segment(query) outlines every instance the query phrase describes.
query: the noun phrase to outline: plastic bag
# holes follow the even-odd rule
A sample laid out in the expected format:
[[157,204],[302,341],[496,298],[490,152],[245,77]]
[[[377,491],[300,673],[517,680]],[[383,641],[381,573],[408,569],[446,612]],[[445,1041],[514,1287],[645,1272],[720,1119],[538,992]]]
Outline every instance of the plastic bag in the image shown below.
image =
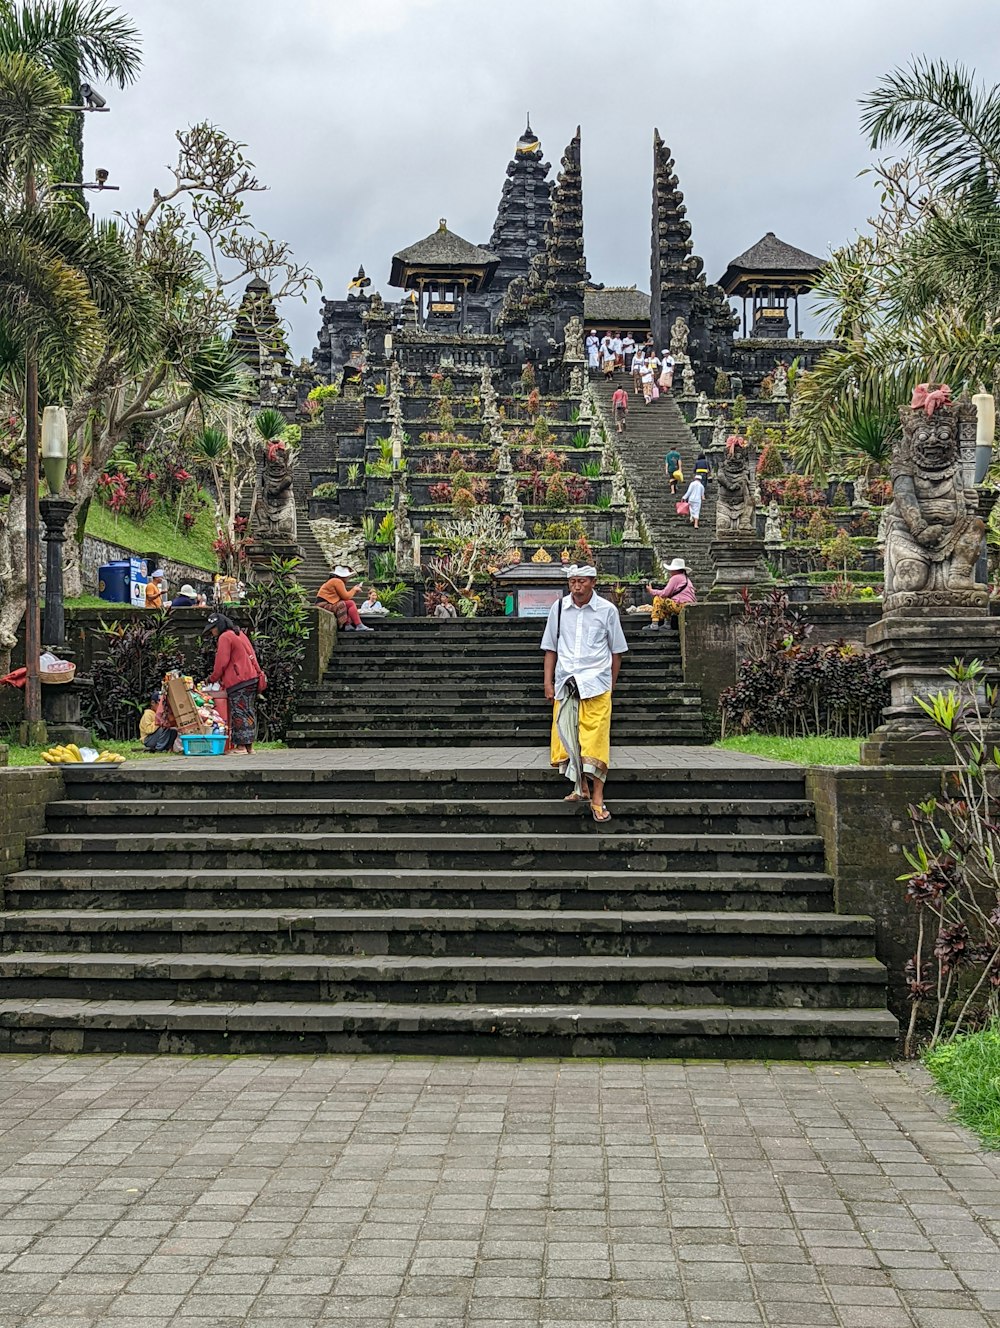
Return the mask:
[[676,503],[676,513],[681,516],[686,516],[690,514],[690,506],[688,502],[684,500],[681,500]]

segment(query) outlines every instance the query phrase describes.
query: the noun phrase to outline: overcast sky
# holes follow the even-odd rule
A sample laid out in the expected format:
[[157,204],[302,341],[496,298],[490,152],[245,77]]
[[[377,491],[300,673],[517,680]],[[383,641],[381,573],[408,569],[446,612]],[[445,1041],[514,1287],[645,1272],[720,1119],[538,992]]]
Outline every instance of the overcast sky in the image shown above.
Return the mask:
[[[527,110],[554,170],[578,122],[582,127],[586,254],[594,280],[649,288],[652,130],[656,125],[674,153],[696,245],[710,279],[768,230],[820,256],[861,228],[874,203],[871,182],[856,177],[870,157],[858,131],[857,100],[887,72],[919,53],[968,62],[992,83],[1000,78],[1000,25],[994,0],[710,0],[636,5],[580,0],[125,0],[143,35],[145,67],[137,85],[124,92],[106,90],[113,114],[87,118],[87,166],[106,166],[122,192],[96,200],[96,211],[138,207],[163,182],[176,128],[208,118],[245,144],[269,192],[252,201],[253,215],[270,234],[287,240],[322,281],[326,296],[342,296],[360,261],[388,298],[399,298],[387,285],[391,253],[434,230],[439,217],[474,243],[489,240],[504,175]],[[310,355],[319,323],[319,295],[286,308],[295,356]]]

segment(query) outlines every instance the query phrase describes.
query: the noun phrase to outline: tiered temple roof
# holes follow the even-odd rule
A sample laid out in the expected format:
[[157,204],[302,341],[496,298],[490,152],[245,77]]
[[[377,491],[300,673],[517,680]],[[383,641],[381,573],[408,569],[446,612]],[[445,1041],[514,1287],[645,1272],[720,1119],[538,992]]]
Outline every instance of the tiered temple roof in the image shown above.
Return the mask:
[[543,160],[540,139],[532,132],[529,119],[524,133],[517,142],[514,156],[508,166],[489,249],[499,256],[500,261],[493,289],[504,291],[513,278],[527,276],[531,261],[544,245],[545,230],[551,214],[551,183],[547,180],[551,165]]

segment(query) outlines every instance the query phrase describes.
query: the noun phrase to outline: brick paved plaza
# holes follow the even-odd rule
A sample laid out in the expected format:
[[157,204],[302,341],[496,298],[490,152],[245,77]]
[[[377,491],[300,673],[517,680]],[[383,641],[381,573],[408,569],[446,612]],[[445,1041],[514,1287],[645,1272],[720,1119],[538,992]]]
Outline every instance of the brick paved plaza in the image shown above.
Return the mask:
[[341,1057],[11,1056],[2,1059],[0,1183],[0,1326],[124,1328],[304,1328],[340,1322],[353,1328],[529,1328],[536,1325],[788,1325],[853,1328],[988,1328],[1000,1314],[1000,1163],[952,1123],[920,1073],[877,1066],[476,1061]]

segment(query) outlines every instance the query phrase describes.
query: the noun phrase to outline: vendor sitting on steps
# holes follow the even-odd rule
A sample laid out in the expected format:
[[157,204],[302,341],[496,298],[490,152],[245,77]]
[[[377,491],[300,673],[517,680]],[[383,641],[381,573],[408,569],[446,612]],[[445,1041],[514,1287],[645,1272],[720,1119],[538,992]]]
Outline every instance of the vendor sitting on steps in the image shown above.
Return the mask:
[[318,607],[334,614],[339,628],[370,633],[373,629],[362,622],[355,599],[362,589],[360,584],[347,589],[344,578],[353,576],[353,570],[348,566],[335,566],[332,576],[317,590]]
[[666,569],[669,575],[666,585],[662,589],[656,590],[651,583],[647,583],[646,590],[654,599],[650,624],[643,631],[657,631],[665,621],[669,621],[672,627],[676,628],[679,614],[684,605],[696,603],[696,590],[691,581],[683,558],[674,558]]

